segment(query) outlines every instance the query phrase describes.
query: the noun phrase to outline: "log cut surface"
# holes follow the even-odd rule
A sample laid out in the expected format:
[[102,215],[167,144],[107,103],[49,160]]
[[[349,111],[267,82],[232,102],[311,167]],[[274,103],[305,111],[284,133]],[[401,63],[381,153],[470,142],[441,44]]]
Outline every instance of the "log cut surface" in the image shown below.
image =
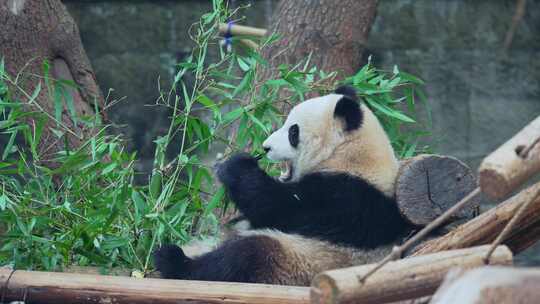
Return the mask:
[[119,304],[128,303],[235,303],[270,304],[293,303],[309,303],[309,288],[305,287],[279,286],[273,285],[196,281],[153,279],[141,279],[131,278],[82,274],[23,271],[16,270],[11,276],[12,270],[0,268],[0,286],[2,290],[0,294],[5,302],[25,300],[26,304],[37,303],[43,304],[54,303],[115,303]]
[[[413,224],[423,226],[428,224],[458,202],[476,187],[476,179],[471,169],[462,162],[452,157],[436,155],[420,155],[401,162],[398,178],[396,182],[396,197],[400,211],[405,218]],[[467,219],[472,218],[479,204],[472,201],[456,215],[456,219]]]

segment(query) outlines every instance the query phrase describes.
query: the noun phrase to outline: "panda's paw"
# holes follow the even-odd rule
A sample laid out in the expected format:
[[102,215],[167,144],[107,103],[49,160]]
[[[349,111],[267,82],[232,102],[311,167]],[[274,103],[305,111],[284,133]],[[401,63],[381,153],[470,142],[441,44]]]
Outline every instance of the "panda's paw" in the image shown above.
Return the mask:
[[258,165],[256,158],[247,153],[237,153],[232,156],[223,162],[216,165],[216,173],[219,180],[225,185],[230,186],[241,181],[243,179],[253,177],[253,174],[249,173],[257,173],[261,171]]
[[179,247],[175,245],[169,244],[170,245],[165,245],[156,250],[153,254],[154,264],[155,268],[161,273],[161,277],[167,279],[187,279],[189,274],[189,267],[192,260],[184,254],[183,250]]

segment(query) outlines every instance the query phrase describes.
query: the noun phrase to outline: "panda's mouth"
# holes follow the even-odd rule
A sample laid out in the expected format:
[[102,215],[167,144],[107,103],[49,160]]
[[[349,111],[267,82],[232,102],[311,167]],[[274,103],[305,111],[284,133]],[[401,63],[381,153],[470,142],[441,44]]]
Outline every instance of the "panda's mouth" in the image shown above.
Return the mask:
[[280,164],[281,168],[281,173],[279,177],[279,180],[282,182],[287,182],[291,180],[293,175],[294,169],[293,164],[292,166],[292,161],[288,160],[290,161],[284,161]]

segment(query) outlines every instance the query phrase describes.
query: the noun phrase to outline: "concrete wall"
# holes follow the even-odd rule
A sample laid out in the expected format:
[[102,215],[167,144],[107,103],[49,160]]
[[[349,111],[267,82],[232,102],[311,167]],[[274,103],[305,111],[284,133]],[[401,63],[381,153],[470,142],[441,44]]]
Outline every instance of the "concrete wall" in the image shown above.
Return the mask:
[[526,14],[519,26],[510,49],[506,56],[501,55],[502,45],[514,11],[515,1],[382,1],[379,7],[379,15],[372,30],[368,46],[376,58],[385,66],[396,64],[402,69],[420,75],[425,81],[433,117],[433,141],[438,152],[457,156],[475,167],[485,155],[494,149],[540,113],[540,62],[537,58],[540,54],[540,3],[529,1]]

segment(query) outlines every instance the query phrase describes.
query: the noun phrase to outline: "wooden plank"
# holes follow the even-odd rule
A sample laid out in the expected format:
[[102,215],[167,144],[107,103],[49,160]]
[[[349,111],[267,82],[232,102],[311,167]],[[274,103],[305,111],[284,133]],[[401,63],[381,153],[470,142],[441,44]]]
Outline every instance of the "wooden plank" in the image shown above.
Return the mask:
[[[312,284],[311,299],[312,303],[384,303],[408,299],[412,299],[432,294],[442,282],[447,272],[454,267],[461,267],[467,269],[485,265],[484,258],[489,249],[488,245],[476,247],[442,252],[390,262],[362,283],[358,280],[376,265],[374,264],[359,266],[324,272],[316,276]],[[508,265],[512,263],[512,252],[505,246],[498,246],[493,254],[490,263],[500,265]]]
[[479,168],[479,183],[483,193],[487,194],[491,199],[501,199],[515,190],[521,185],[530,177],[540,172],[540,143],[537,141],[540,137],[540,115],[513,137],[485,158]]
[[181,303],[249,303],[256,304],[309,303],[309,287],[279,286],[273,285],[177,280],[153,279],[140,279],[128,277],[120,277],[83,274],[25,271],[16,270],[10,278],[11,270],[0,267],[0,287],[8,287],[0,293],[7,302],[25,300],[26,304],[37,303],[43,304],[70,303],[115,303],[119,304],[128,303],[154,303],[158,304]]

